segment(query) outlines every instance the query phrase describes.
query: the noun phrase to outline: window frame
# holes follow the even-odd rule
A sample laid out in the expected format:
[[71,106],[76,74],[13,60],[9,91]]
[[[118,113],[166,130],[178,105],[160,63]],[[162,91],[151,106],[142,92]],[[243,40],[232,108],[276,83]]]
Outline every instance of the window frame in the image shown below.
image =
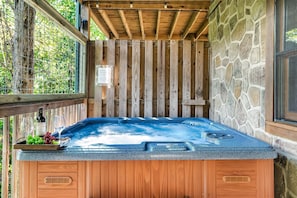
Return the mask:
[[[276,76],[274,65],[276,60],[275,51],[276,38],[275,33],[276,24],[275,15],[276,10],[275,7],[275,0],[266,0],[266,36],[267,34],[266,41],[267,39],[266,46],[266,55],[265,78],[265,84],[266,84],[265,88],[266,92],[265,99],[266,103],[265,104],[265,120],[266,118],[265,126],[265,130],[269,133],[281,137],[295,141],[297,141],[297,127],[291,123],[287,122],[280,122],[279,120],[275,120],[275,89],[274,84]],[[268,42],[272,40],[274,42]]]
[[66,94],[16,94],[0,95],[0,110],[6,106],[13,105],[15,106],[30,105],[34,103],[45,104],[53,102],[75,100],[73,101],[84,99],[87,97],[88,84],[86,83],[87,79],[87,64],[88,42],[88,29],[85,33],[85,30],[80,31],[75,27],[67,20],[53,7],[45,0],[38,1],[36,0],[30,0],[26,1],[30,6],[39,11],[54,22],[80,45],[80,60],[81,70],[79,74],[78,78],[83,78],[86,80],[78,86],[82,93]]

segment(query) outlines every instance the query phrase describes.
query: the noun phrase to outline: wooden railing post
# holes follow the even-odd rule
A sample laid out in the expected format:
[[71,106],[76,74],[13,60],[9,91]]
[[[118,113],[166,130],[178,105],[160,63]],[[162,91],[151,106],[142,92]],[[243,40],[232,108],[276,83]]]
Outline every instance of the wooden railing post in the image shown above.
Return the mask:
[[9,157],[10,153],[9,148],[9,124],[10,126],[9,121],[10,117],[8,116],[9,117],[4,117],[3,128],[3,135],[2,154],[2,178],[1,193],[1,197],[5,198],[6,197],[10,197],[8,196],[9,188]]

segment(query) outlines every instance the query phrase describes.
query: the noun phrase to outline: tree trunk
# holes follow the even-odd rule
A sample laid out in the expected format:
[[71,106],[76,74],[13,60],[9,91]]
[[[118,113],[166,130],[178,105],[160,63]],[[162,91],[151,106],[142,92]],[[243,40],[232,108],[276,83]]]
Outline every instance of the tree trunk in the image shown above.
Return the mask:
[[13,53],[12,51],[13,57],[13,82],[12,86],[14,94],[20,94],[24,93],[28,94],[33,93],[34,77],[34,49],[33,51],[34,43],[34,35],[35,19],[36,11],[27,4],[22,0],[15,0],[14,17],[15,15],[15,31],[13,39]]

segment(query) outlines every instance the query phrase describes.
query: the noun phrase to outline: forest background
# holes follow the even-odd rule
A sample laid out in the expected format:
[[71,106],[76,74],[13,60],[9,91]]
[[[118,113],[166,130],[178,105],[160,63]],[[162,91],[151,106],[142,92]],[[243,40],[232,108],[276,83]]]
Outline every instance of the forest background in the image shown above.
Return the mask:
[[[0,95],[23,94],[69,94],[76,93],[76,72],[77,67],[76,58],[79,43],[57,27],[57,25],[37,11],[32,8],[22,0],[17,1],[13,0],[0,0]],[[74,26],[80,29],[80,19],[78,7],[78,2],[75,0],[46,0],[53,7],[66,19]],[[92,20],[90,23],[90,40],[105,39],[105,37]],[[2,172],[2,149],[3,121],[0,117],[0,147],[1,151],[0,162],[0,175]],[[20,51],[19,45],[21,41],[24,46]],[[10,133],[13,133],[11,128]]]

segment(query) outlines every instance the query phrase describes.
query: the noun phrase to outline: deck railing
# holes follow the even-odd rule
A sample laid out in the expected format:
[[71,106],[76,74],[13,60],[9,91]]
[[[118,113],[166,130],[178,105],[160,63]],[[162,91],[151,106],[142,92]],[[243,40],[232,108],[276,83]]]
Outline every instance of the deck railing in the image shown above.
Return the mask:
[[74,123],[87,117],[87,107],[85,99],[72,99],[67,100],[55,101],[50,102],[25,104],[19,104],[0,106],[0,122],[3,121],[3,129],[2,140],[2,160],[1,164],[2,170],[0,179],[1,187],[1,197],[11,197],[16,198],[20,196],[18,191],[21,180],[20,180],[18,172],[19,167],[18,162],[16,159],[18,150],[13,149],[13,144],[15,144],[18,140],[24,136],[20,128],[22,117],[29,116],[36,120],[38,109],[41,106],[44,110],[44,114],[46,118],[47,131],[54,132],[53,120],[54,116],[63,114],[65,118],[66,126],[68,126]]

